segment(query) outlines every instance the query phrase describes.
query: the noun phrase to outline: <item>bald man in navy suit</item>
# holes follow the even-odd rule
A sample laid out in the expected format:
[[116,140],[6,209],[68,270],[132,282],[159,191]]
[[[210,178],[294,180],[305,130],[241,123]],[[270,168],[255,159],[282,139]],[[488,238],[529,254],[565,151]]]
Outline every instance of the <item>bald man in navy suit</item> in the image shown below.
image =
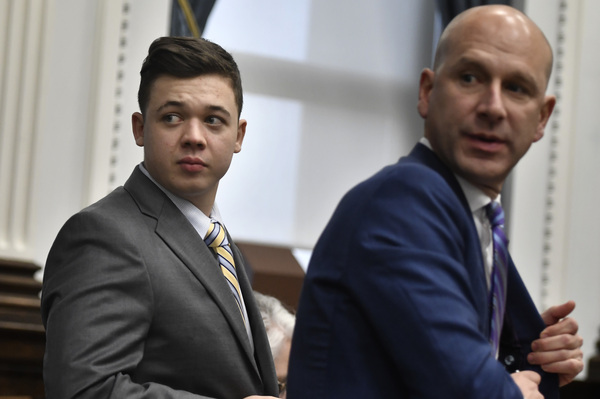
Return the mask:
[[506,6],[483,6],[468,10],[453,20],[440,37],[433,68],[423,70],[420,79],[418,110],[424,121],[424,136],[409,155],[352,189],[341,201],[314,249],[301,295],[292,345],[288,378],[288,399],[379,398],[459,399],[558,398],[559,386],[570,382],[583,367],[577,323],[568,316],[576,304],[569,302],[539,314],[509,256],[505,263],[506,311],[501,314],[503,329],[498,349],[492,338],[492,294],[493,250],[492,227],[485,211],[489,203],[498,202],[501,188],[510,171],[533,143],[541,139],[556,98],[545,94],[552,63],[552,50],[539,28],[521,12]]

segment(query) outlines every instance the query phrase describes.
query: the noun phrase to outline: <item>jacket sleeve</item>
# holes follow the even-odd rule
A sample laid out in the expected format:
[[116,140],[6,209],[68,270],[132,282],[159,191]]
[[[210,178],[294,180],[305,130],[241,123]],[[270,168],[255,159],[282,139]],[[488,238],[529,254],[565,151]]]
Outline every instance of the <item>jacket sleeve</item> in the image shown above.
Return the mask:
[[363,222],[366,226],[358,229],[356,259],[365,260],[369,267],[355,267],[354,289],[360,294],[361,308],[365,309],[379,336],[391,350],[393,361],[403,373],[402,378],[409,381],[416,397],[427,398],[453,397],[468,398],[522,398],[521,392],[492,354],[488,338],[482,333],[481,321],[487,301],[482,262],[480,247],[476,238],[471,214],[466,212],[455,194],[441,181],[432,180],[438,175],[431,176],[416,169],[412,179],[399,179],[378,187]]
[[[300,303],[290,362],[290,397],[309,397],[361,397],[367,397],[373,384],[386,386],[386,394],[394,392],[401,397],[487,399],[523,398],[520,391],[510,376],[492,354],[491,347],[486,336],[487,291],[480,247],[471,215],[449,185],[437,174],[424,167],[388,168],[353,190],[342,200],[319,241],[312,256]],[[376,370],[372,364],[364,365],[367,355],[379,363]],[[311,379],[307,387],[301,386],[300,374]],[[364,355],[350,353],[358,345],[362,345]],[[352,383],[345,383],[349,372],[353,377]],[[340,357],[346,358],[345,363],[335,361]],[[360,382],[369,377],[370,383]]]
[[153,295],[142,257],[132,238],[127,236],[114,220],[89,212],[82,212],[71,218],[65,225],[57,237],[48,257],[44,272],[44,279],[42,295],[42,316],[46,331],[46,352],[44,360],[44,381],[47,399],[93,398],[202,398],[188,392],[178,391],[160,383],[135,384],[130,375],[142,358],[144,350],[144,339],[151,325],[153,304]]

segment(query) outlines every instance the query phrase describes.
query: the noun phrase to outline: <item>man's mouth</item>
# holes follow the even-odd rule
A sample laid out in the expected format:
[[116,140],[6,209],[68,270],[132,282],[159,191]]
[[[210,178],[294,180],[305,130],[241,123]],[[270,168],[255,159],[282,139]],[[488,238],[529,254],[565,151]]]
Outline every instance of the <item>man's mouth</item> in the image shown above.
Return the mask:
[[178,164],[185,170],[189,172],[197,172],[202,170],[207,167],[207,165],[202,159],[195,157],[185,157],[179,161]]
[[501,139],[496,136],[487,134],[468,134],[467,137],[472,145],[478,150],[488,152],[495,152],[501,149],[505,145],[505,141]]

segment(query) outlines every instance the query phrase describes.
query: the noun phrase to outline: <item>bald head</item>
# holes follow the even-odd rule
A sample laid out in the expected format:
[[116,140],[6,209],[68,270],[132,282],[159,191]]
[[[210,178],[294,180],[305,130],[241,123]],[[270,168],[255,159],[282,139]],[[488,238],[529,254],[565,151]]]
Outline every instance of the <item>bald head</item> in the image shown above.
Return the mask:
[[433,68],[436,72],[444,62],[449,52],[456,46],[457,42],[473,40],[490,42],[490,45],[512,49],[517,42],[524,54],[538,53],[544,69],[547,83],[551,74],[553,58],[550,44],[541,30],[531,19],[517,9],[502,5],[488,5],[470,8],[458,15],[450,22],[440,37],[436,51]]
[[552,51],[542,32],[528,17],[512,7],[494,5],[472,8],[457,16],[448,26],[443,33],[438,46],[433,70],[426,68],[421,72],[418,111],[424,119],[424,134],[437,156],[454,172],[492,198],[498,195],[507,176],[533,143],[541,139],[556,101],[555,97],[546,93],[552,62]]

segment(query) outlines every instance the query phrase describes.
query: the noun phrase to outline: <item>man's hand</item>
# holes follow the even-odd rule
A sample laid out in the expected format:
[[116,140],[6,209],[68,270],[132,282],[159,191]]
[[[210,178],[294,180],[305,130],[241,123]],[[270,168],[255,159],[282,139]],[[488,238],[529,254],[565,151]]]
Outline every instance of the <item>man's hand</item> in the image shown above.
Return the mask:
[[575,307],[575,301],[569,301],[561,305],[554,306],[542,313],[541,316],[547,327],[540,333],[540,338],[532,342],[532,352],[528,356],[528,362],[531,364],[540,365],[544,371],[559,374],[559,386],[566,385],[574,379],[583,369],[583,353],[580,349],[583,343],[582,337],[577,335],[578,327],[578,323],[572,318],[565,317],[572,312]]
[[521,371],[523,372],[512,373],[511,376],[516,384],[522,392],[524,399],[543,399],[543,395],[539,391],[538,387],[541,380],[541,376],[535,372],[531,371]]

